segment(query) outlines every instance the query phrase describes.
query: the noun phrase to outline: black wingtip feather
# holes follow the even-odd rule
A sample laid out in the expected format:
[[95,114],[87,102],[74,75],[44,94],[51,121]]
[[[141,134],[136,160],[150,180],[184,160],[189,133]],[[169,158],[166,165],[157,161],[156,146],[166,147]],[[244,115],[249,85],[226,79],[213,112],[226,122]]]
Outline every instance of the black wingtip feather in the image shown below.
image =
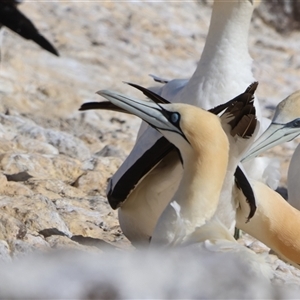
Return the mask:
[[117,183],[113,189],[111,185],[107,194],[107,198],[109,203],[113,209],[117,209],[127,198],[136,185],[141,179],[145,175],[162,159],[169,153],[173,150],[177,152],[177,148],[172,144],[164,137],[162,137],[157,140],[155,144],[144,153],[126,172],[120,179]]
[[37,44],[41,47],[54,55],[58,57],[60,56],[58,52],[54,47],[46,38],[39,34],[36,35],[31,38],[36,44]]
[[104,110],[108,110],[113,111],[130,114],[128,111],[121,108],[108,101],[104,101],[102,102],[89,102],[82,104],[80,108],[79,107],[79,111],[83,111],[95,109]]
[[159,95],[148,89],[136,84],[128,82],[123,82],[143,92],[143,94],[156,103],[161,104],[169,104],[170,102]]
[[15,2],[11,1],[2,1],[0,4],[0,23],[21,36],[26,39],[33,41],[41,47],[54,55],[59,56],[58,52],[50,42],[44,37],[40,34],[38,30],[32,22],[20,11],[18,9]]
[[238,188],[242,190],[243,193],[246,198],[247,203],[249,204],[250,210],[246,223],[250,221],[250,220],[254,215],[256,211],[256,202],[254,194],[252,187],[247,178],[239,166],[236,168],[235,175],[235,181],[236,183]]
[[250,99],[255,98],[251,97],[255,95],[254,94],[258,85],[258,82],[253,82],[246,88],[245,92],[232,99],[225,103],[217,106],[213,108],[208,110],[209,111],[212,113],[217,115],[237,102],[239,102],[243,101],[243,98],[245,94],[249,94],[251,95]]

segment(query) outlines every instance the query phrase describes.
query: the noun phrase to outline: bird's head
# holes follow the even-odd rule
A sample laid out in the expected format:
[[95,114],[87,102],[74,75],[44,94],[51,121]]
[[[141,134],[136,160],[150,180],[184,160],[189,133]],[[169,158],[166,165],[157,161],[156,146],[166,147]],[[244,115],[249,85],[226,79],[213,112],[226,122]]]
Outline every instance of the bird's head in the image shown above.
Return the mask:
[[276,108],[274,116],[270,125],[266,130],[255,142],[247,154],[244,160],[248,160],[271,148],[284,142],[292,140],[300,134],[300,91],[297,91],[292,94],[279,103]]
[[201,148],[201,150],[212,148],[224,149],[224,147],[228,147],[228,140],[222,128],[219,118],[211,113],[197,107],[181,103],[175,103],[161,104],[148,101],[144,101],[125,96],[113,91],[104,90],[97,93],[104,97],[116,105],[139,117],[160,132],[173,144],[180,150],[181,154],[185,153]]

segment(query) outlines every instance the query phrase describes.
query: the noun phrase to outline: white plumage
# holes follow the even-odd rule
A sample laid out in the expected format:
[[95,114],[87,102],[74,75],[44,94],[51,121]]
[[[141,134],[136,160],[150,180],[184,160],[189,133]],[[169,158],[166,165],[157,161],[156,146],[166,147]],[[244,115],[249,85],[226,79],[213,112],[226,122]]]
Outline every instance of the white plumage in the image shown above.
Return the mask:
[[[205,46],[196,70],[190,80],[173,80],[161,87],[152,89],[170,102],[188,103],[207,109],[225,102],[239,94],[254,80],[251,69],[252,61],[248,51],[248,32],[254,4],[248,0],[241,1],[214,1],[210,26]],[[171,152],[148,173],[146,179],[140,181],[125,199],[119,199],[119,217],[120,225],[124,233],[134,244],[147,243],[155,225],[158,217],[167,204],[161,199],[170,199],[175,192],[182,173],[182,169],[176,153]],[[107,192],[109,198],[118,189],[117,185],[123,177],[129,177],[126,173],[153,145],[162,135],[146,124],[142,124],[135,146],[123,164],[110,180]],[[258,118],[261,116],[256,98],[255,100]]]

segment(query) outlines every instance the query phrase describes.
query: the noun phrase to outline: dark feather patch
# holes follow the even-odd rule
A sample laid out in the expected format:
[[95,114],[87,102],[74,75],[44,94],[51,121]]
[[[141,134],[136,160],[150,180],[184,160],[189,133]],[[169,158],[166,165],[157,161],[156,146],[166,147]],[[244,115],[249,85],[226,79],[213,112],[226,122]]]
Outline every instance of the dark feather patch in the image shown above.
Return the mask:
[[252,83],[251,83],[247,88],[245,92],[245,93],[249,93],[253,95],[254,95],[255,92],[258,86],[258,82],[257,81]]
[[174,145],[169,142],[166,138],[162,137],[157,140],[155,144],[144,153],[126,172],[120,179],[115,186],[114,189],[109,189],[107,196],[109,203],[113,209],[118,208],[123,201],[125,201],[128,196],[138,182],[160,161],[171,151],[177,149]]
[[254,215],[257,207],[256,206],[256,202],[252,187],[245,175],[239,166],[236,168],[235,175],[235,182],[238,188],[241,189],[246,198],[247,203],[249,204],[250,210],[246,223],[247,222],[251,221],[250,220]]
[[130,114],[128,111],[121,108],[115,105],[108,101],[104,101],[102,102],[90,102],[82,104],[80,108],[79,107],[79,111],[91,110],[92,109],[108,110],[125,113]]
[[230,133],[233,136],[237,135],[243,138],[248,138],[252,136],[256,128],[257,124],[256,114],[256,110],[254,106],[254,93],[259,83],[255,82],[248,87],[244,93],[240,95],[235,98],[235,103],[232,103],[228,108],[225,113],[232,116],[232,120],[228,122],[232,129]]
[[228,107],[236,102],[236,98],[235,98],[231,100],[230,100],[227,102],[223,104],[217,106],[208,110],[210,112],[216,115],[220,114],[223,111],[228,108]]
[[54,47],[45,37],[40,34],[38,30],[32,22],[18,9],[16,5],[19,2],[15,1],[0,1],[0,23],[21,36],[26,39],[33,41],[41,47],[54,55],[59,56],[58,51]]
[[217,106],[213,108],[208,110],[209,111],[212,113],[217,115],[226,109],[230,108],[235,106],[237,102],[244,102],[246,98],[247,100],[248,98],[248,96],[245,97],[245,94],[249,94],[253,96],[255,92],[258,85],[258,82],[254,82],[248,86],[244,93],[243,93],[223,104]]
[[159,95],[155,93],[148,89],[133,83],[125,82],[127,84],[143,92],[143,94],[156,103],[161,104],[167,104],[171,103],[171,102],[165,99]]

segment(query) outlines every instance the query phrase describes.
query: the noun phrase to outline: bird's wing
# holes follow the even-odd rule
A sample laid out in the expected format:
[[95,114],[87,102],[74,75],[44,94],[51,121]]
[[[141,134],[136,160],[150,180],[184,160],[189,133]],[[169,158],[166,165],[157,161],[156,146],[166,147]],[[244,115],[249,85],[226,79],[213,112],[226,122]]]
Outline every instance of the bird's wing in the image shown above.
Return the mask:
[[[115,209],[119,207],[121,203],[125,201],[131,192],[143,177],[152,169],[169,153],[177,148],[165,138],[159,135],[149,134],[148,130],[146,130],[139,140],[140,142],[136,144],[132,151],[121,166],[109,181],[107,189],[107,198],[112,208]],[[151,126],[149,130],[154,130]],[[156,142],[151,143],[152,140]]]
[[[246,89],[244,93],[235,98],[234,98],[220,118],[224,129],[227,134],[230,143],[229,164],[229,171],[234,172],[235,182],[238,188],[241,189],[250,208],[248,217],[248,221],[252,218],[256,210],[256,200],[250,183],[241,166],[238,165],[244,153],[250,146],[255,135],[258,130],[258,122],[256,118],[256,111],[254,105],[254,93],[259,83],[255,82]],[[230,168],[234,168],[231,171]]]
[[32,22],[22,13],[18,9],[15,4],[6,2],[0,3],[0,23],[15,32],[21,36],[26,39],[32,40],[41,47],[53,54],[59,56],[58,51],[54,47],[47,39],[42,36]]

